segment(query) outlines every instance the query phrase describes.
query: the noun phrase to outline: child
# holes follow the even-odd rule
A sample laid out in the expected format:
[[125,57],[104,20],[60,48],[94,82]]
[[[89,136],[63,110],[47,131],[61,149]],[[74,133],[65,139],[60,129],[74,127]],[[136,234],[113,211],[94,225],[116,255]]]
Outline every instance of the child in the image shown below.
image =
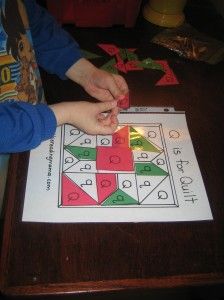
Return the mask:
[[[0,30],[0,72],[1,76],[0,85],[0,153],[9,153],[23,151],[34,148],[44,140],[49,138],[54,134],[56,126],[66,123],[70,123],[91,134],[106,134],[111,133],[116,129],[118,109],[115,101],[123,97],[128,91],[128,87],[123,77],[111,74],[97,68],[82,56],[78,45],[71,36],[60,27],[44,8],[38,6],[34,0],[0,0],[1,17]],[[93,97],[104,102],[100,103],[78,102],[66,102],[48,106],[44,102],[44,96],[37,64],[50,73],[56,74],[62,79],[68,78],[80,85]],[[105,116],[103,112],[108,110],[112,111]],[[4,175],[6,168],[5,161],[0,167],[4,166]],[[0,169],[1,180],[3,180],[2,174]]]
[[[34,0],[0,0],[1,8],[1,20],[2,28],[0,36],[1,48],[1,79],[0,83],[1,87],[0,100],[5,102],[0,104],[1,113],[0,117],[1,127],[5,129],[0,134],[0,153],[24,151],[36,147],[42,140],[41,135],[45,138],[49,138],[49,133],[42,132],[37,138],[35,143],[31,142],[39,129],[36,125],[45,122],[45,118],[51,119],[52,124],[47,123],[49,127],[55,128],[57,122],[59,113],[58,105],[63,113],[63,118],[59,119],[71,123],[90,133],[111,133],[116,127],[118,109],[114,102],[101,104],[85,103],[78,102],[71,104],[63,104],[46,107],[46,105],[36,105],[39,103],[44,103],[44,97],[37,63],[50,73],[56,74],[62,79],[69,78],[80,85],[93,97],[103,102],[112,101],[125,95],[129,90],[123,77],[106,72],[97,68],[82,56],[78,45],[71,36],[60,27],[44,8],[40,7]],[[112,113],[104,119],[101,112],[112,108]],[[31,106],[22,102],[30,102],[36,106]],[[47,126],[42,126],[42,130],[48,131]],[[26,133],[29,127],[29,135]],[[67,116],[72,113],[72,117]],[[27,18],[26,9],[28,14]]]

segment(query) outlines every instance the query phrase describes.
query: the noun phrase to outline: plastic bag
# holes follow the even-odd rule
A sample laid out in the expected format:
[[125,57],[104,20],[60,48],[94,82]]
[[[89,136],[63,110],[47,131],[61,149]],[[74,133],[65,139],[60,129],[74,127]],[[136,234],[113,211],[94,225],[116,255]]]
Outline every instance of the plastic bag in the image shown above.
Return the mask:
[[198,31],[188,24],[184,24],[176,28],[166,29],[161,32],[152,38],[152,42],[163,46],[175,52],[180,56],[192,60],[198,61],[202,61],[206,62],[210,64],[216,64],[224,59],[224,43],[220,41],[210,37]]

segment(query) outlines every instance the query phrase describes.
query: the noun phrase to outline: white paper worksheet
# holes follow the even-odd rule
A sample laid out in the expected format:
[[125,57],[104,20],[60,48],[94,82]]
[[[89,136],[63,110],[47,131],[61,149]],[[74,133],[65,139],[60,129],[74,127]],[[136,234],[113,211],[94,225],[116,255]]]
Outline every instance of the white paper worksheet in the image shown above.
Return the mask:
[[185,112],[154,113],[125,113],[119,115],[119,127],[113,135],[89,135],[70,125],[58,127],[55,136],[51,139],[42,143],[39,147],[31,151],[28,172],[22,220],[36,222],[161,222],[212,220],[212,214],[204,185],[187,126]]

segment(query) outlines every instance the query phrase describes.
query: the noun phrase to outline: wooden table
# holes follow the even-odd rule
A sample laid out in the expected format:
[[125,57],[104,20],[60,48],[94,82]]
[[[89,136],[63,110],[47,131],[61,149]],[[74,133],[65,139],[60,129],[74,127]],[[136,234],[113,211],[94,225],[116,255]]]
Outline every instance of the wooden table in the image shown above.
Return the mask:
[[[58,224],[26,223],[21,221],[29,154],[25,153],[12,156],[8,178],[1,260],[1,293],[11,296],[38,296],[43,299],[50,295],[74,299],[150,299],[188,299],[212,299],[218,293],[223,296],[224,270],[224,169],[223,160],[224,138],[224,121],[223,117],[224,107],[224,62],[214,66],[203,63],[188,61],[178,56],[169,50],[150,43],[150,31],[134,29],[86,29],[76,30],[67,27],[85,49],[99,54],[96,43],[113,43],[122,48],[137,48],[136,52],[141,59],[148,57],[167,60],[179,81],[179,85],[155,86],[162,73],[155,70],[134,71],[124,74],[130,88],[131,106],[173,106],[177,110],[185,110],[190,133],[214,217],[213,221],[168,223],[112,224]],[[82,89],[68,81],[61,81],[53,75],[47,75],[43,72],[42,74],[48,102],[77,99],[90,99]],[[94,60],[95,65],[99,65],[110,59],[106,56],[102,59]]]

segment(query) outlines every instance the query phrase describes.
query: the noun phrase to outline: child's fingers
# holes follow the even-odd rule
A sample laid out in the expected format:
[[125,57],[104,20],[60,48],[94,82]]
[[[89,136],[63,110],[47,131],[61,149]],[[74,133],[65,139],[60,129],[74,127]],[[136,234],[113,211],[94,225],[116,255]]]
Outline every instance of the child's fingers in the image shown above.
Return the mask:
[[112,134],[116,129],[118,125],[118,121],[117,114],[109,113],[105,116],[105,115],[102,116],[101,114],[98,118],[98,122],[99,130],[100,134]]
[[110,111],[112,112],[107,114],[108,115],[103,114],[99,114],[97,118],[99,122],[103,125],[108,125],[118,123],[117,114],[116,110],[115,112]]
[[98,115],[98,116],[97,118],[100,123],[100,125],[110,125],[111,121],[111,114],[109,113],[106,115],[102,114]]
[[99,124],[99,128],[98,130],[99,134],[113,134],[117,127],[117,123],[115,118],[112,123],[111,121],[109,125],[107,125]]
[[117,101],[115,100],[112,101],[104,102],[97,103],[98,109],[98,113],[102,113],[113,109],[117,107]]
[[118,120],[117,115],[111,114],[111,119],[110,117],[111,123],[112,126],[116,126],[115,130],[117,128],[118,124]]
[[114,74],[112,74],[114,81],[110,81],[110,88],[109,88],[111,93],[116,100],[119,96],[124,95],[128,92],[128,86],[125,80],[122,76]]
[[94,104],[95,109],[96,127],[94,131],[95,131],[99,134],[112,134],[116,129],[118,125],[118,121],[117,117],[119,110],[117,106],[117,102],[115,99],[114,101],[104,102],[100,102],[96,104]]
[[111,109],[111,114],[116,115],[117,117],[118,113],[119,115],[120,109],[117,105],[115,108]]

